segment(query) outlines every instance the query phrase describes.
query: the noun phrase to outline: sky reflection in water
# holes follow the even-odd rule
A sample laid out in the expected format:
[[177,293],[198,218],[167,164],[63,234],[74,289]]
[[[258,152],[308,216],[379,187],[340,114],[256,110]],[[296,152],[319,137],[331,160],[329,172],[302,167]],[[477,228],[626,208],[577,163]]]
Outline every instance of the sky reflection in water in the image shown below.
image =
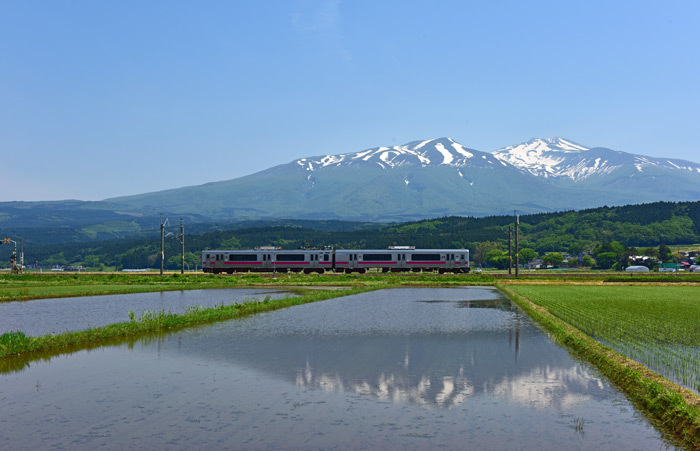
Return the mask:
[[[0,417],[0,425],[14,424],[4,444],[116,448],[136,443],[140,446],[208,446],[239,448],[345,448],[552,449],[658,449],[668,446],[623,397],[591,369],[571,359],[493,288],[461,289],[393,289],[328,300],[136,341],[129,344],[54,358],[48,363],[33,363],[23,372],[6,375],[1,379],[0,400],[6,407]],[[574,427],[584,421],[583,431]]]

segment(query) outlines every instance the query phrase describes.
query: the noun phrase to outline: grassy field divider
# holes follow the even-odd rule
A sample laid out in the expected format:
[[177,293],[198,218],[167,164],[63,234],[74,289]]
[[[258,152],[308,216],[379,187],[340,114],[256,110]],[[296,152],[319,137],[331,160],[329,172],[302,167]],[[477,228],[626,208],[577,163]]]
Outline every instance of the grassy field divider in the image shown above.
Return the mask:
[[502,284],[495,285],[531,317],[546,329],[554,339],[579,357],[593,364],[651,418],[657,421],[664,430],[681,440],[692,449],[700,449],[700,398],[692,392],[671,382],[637,362],[610,349],[552,314],[545,308],[537,305]]
[[37,337],[29,337],[20,331],[8,332],[0,335],[0,358],[12,357],[34,352],[54,351],[64,349],[77,350],[83,345],[93,344],[118,338],[181,328],[193,325],[231,319],[268,311],[360,293],[377,289],[368,287],[357,287],[345,290],[326,290],[314,292],[300,296],[274,300],[269,299],[230,305],[222,305],[210,308],[203,308],[199,306],[190,306],[182,313],[145,311],[138,319],[133,312],[129,312],[130,321],[82,331],[73,331],[55,335],[51,334]]

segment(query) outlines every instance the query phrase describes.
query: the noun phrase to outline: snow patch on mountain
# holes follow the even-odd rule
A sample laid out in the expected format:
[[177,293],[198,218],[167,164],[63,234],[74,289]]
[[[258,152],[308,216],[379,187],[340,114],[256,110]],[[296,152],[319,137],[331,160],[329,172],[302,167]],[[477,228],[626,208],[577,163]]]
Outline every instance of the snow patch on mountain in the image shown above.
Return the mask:
[[[461,167],[465,166],[468,160],[474,157],[474,151],[469,149],[449,138],[441,138],[413,142],[398,146],[373,148],[354,153],[297,159],[295,163],[308,171],[315,171],[331,166],[337,166],[363,163],[376,164],[383,168],[387,169],[405,165],[418,165],[422,167],[437,165]],[[487,159],[494,157],[484,155],[483,158]]]
[[619,165],[613,163],[609,160],[597,155],[590,155],[591,149],[571,141],[561,138],[548,138],[544,139],[534,139],[518,145],[507,147],[494,151],[493,155],[503,163],[507,163],[536,176],[547,178],[567,177],[575,181],[582,180],[591,176],[606,174],[615,170]]
[[677,170],[700,171],[700,165],[682,160],[659,159],[602,148],[589,148],[562,138],[548,138],[546,139],[533,139],[525,143],[496,150],[493,155],[503,163],[507,163],[538,177],[549,178],[568,178],[576,182],[595,176],[605,176],[625,167],[636,168],[637,172],[643,172],[648,168],[653,167]]
[[451,140],[450,138],[450,141],[452,141],[452,146],[458,154],[462,155],[466,158],[471,158],[475,155],[471,152],[470,152],[466,149],[460,144]]
[[[428,139],[390,147],[383,146],[352,153],[303,158],[295,161],[300,168],[311,173],[333,167],[352,165],[362,165],[389,170],[400,167],[426,167],[447,166],[457,168],[459,177],[473,183],[469,177],[469,171],[478,168],[517,170],[546,180],[568,179],[575,182],[611,175],[622,168],[641,173],[653,168],[700,173],[700,164],[685,161],[636,155],[604,148],[590,148],[566,139],[556,138],[537,138],[520,144],[499,149],[490,154],[468,148],[450,138]],[[404,179],[407,186],[410,180]]]
[[446,149],[442,143],[437,143],[435,146],[436,150],[442,154],[443,158],[443,160],[441,164],[450,165],[454,159],[453,155]]

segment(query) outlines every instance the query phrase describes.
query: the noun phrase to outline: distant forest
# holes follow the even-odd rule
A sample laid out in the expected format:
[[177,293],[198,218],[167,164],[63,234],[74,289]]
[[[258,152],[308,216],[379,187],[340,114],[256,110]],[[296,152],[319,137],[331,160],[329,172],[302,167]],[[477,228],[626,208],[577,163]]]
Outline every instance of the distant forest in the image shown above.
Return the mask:
[[[245,228],[221,229],[221,224],[208,226],[219,230],[195,234],[186,230],[185,242],[187,266],[193,269],[200,264],[200,252],[205,249],[242,249],[260,246],[280,246],[287,249],[332,247],[337,248],[382,249],[392,245],[410,245],[420,248],[467,248],[473,252],[482,242],[491,242],[506,246],[508,239],[508,226],[514,227],[515,216],[447,217],[397,224],[375,224],[334,221],[311,221],[281,220],[247,223]],[[650,204],[598,208],[576,211],[520,215],[520,247],[533,249],[540,254],[545,252],[592,251],[602,244],[616,242],[624,246],[647,247],[700,242],[700,202],[659,202]],[[79,265],[91,268],[151,268],[160,266],[160,237],[124,238],[96,242],[37,245],[25,249],[25,263],[28,267],[36,262],[43,266],[60,265]],[[179,268],[181,244],[172,235],[165,239],[166,268]],[[0,249],[4,267],[9,265],[8,245]],[[207,229],[200,225],[193,224],[191,230]]]

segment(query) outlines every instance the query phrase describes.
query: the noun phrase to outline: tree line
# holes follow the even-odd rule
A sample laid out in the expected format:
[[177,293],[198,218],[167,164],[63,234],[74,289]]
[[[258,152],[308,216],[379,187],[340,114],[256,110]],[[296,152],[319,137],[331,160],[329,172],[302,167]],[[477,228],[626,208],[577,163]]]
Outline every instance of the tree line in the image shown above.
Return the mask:
[[[207,249],[245,249],[260,246],[278,246],[289,249],[306,248],[383,249],[393,245],[410,245],[420,248],[469,248],[473,259],[502,266],[508,242],[508,226],[514,227],[514,216],[492,216],[488,217],[448,217],[394,224],[349,223],[321,221],[317,228],[314,221],[277,221],[260,226],[253,222],[250,227],[187,234],[185,238],[186,251],[185,260],[190,270],[200,264],[201,251]],[[659,202],[651,204],[605,207],[576,211],[520,215],[520,262],[531,260],[532,255],[571,254],[591,253],[596,261],[614,264],[620,262],[624,254],[631,255],[643,249],[658,249],[660,245],[700,243],[700,202]],[[97,242],[36,245],[25,249],[25,265],[37,262],[42,266],[61,265],[81,265],[85,267],[118,269],[135,268],[154,268],[160,266],[160,237],[143,238],[122,238]],[[180,242],[168,237],[165,244],[165,267],[173,269],[180,268]],[[9,260],[4,249],[0,249],[0,256],[6,267]],[[209,230],[222,226],[210,225]]]

